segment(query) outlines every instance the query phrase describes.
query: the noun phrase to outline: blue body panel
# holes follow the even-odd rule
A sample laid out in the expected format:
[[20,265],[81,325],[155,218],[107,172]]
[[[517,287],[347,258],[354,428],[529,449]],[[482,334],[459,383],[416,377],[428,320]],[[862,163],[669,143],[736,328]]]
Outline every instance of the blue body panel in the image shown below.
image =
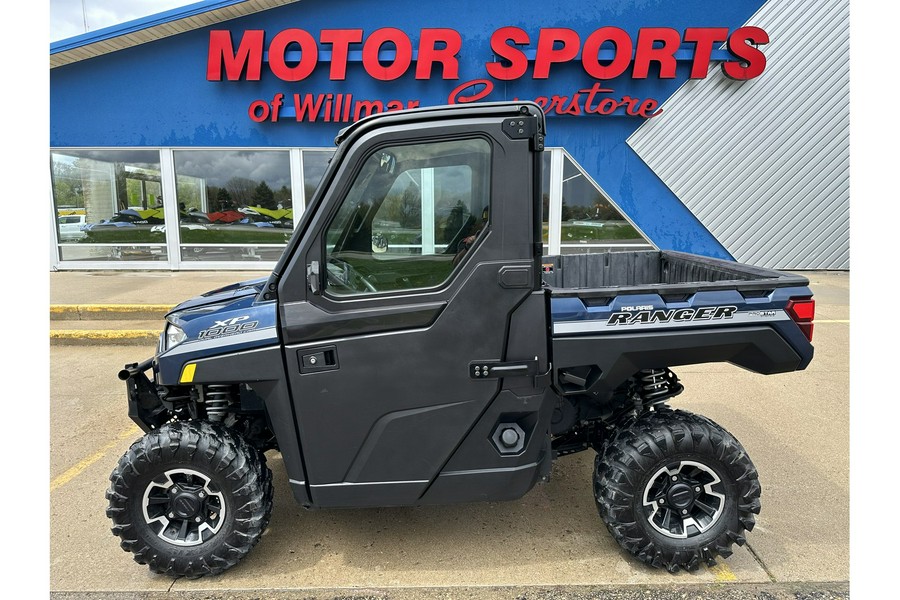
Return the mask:
[[660,310],[729,305],[737,305],[740,312],[749,311],[783,310],[790,298],[811,297],[813,292],[807,287],[776,288],[770,293],[764,296],[747,298],[737,290],[698,291],[683,301],[674,301],[666,302],[659,294],[632,294],[625,292],[616,296],[607,305],[591,305],[590,300],[568,297],[551,299],[551,314],[553,324],[580,321],[607,321],[612,313],[625,310],[630,306],[652,306],[654,310]]
[[551,323],[554,338],[584,335],[612,337],[619,334],[649,332],[676,335],[688,329],[763,325],[771,327],[780,334],[806,363],[812,358],[813,347],[785,310],[790,299],[811,298],[813,293],[808,286],[779,287],[760,297],[747,297],[737,289],[723,290],[696,291],[683,300],[666,302],[659,294],[623,292],[607,301],[592,301],[587,290],[584,297],[551,297]]
[[265,282],[265,278],[234,284],[191,299],[178,305],[167,315],[167,320],[181,328],[187,336],[185,340],[173,348],[158,355],[159,383],[166,385],[176,384],[184,364],[196,360],[278,345],[280,341],[277,325],[277,301],[258,302],[257,298],[260,288]]

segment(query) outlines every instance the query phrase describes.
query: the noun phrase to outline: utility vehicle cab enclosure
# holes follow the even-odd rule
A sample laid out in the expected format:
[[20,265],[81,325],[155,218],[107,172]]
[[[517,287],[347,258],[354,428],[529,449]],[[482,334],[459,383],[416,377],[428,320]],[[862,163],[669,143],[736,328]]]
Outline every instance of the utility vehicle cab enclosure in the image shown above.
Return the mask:
[[268,524],[273,498],[264,451],[280,450],[295,499],[306,507],[388,506],[516,499],[548,476],[556,456],[592,448],[599,452],[593,479],[598,511],[612,534],[632,554],[654,566],[691,569],[725,555],[753,524],[760,491],[753,465],[735,438],[707,419],[665,407],[665,401],[683,390],[670,365],[726,360],[763,374],[803,369],[812,358],[812,295],[804,278],[670,251],[542,258],[540,177],[546,123],[539,106],[519,102],[446,107],[383,114],[362,120],[338,134],[335,156],[281,259],[267,279],[237,284],[182,303],[169,314],[156,356],[124,368],[130,416],[147,432],[122,458],[111,476],[108,515],[123,547],[154,571],[191,576],[222,572],[248,552]]

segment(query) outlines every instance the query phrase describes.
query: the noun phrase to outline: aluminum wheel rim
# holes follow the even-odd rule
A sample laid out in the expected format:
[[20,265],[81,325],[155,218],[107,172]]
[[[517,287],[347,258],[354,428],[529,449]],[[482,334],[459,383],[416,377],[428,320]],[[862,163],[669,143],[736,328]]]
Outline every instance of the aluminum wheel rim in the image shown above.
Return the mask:
[[207,476],[193,469],[171,469],[156,477],[147,485],[142,498],[142,511],[145,522],[160,538],[168,543],[179,546],[194,546],[206,542],[220,530],[225,520],[226,507],[224,495]]
[[656,531],[669,538],[684,539],[700,535],[714,526],[724,512],[726,497],[723,483],[714,470],[700,462],[686,460],[671,463],[658,470],[649,480],[644,489],[642,501],[647,521]]

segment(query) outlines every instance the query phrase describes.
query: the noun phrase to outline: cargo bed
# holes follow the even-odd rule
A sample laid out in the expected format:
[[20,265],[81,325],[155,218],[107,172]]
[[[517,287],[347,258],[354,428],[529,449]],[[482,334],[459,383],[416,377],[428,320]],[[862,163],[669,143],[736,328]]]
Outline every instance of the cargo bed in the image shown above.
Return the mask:
[[672,251],[634,251],[590,254],[577,254],[542,257],[543,280],[554,297],[593,297],[614,296],[624,293],[650,293],[663,295],[678,294],[690,294],[699,291],[728,290],[735,289],[745,292],[763,294],[776,288],[808,285],[808,280],[803,276],[728,261]]

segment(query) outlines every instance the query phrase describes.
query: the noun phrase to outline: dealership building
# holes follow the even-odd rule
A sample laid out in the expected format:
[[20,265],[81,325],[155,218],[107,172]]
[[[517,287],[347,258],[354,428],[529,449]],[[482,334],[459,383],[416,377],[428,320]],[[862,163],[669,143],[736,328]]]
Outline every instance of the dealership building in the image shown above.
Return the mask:
[[[780,269],[849,269],[849,0],[684,0],[680,2],[569,1],[565,2],[451,0],[433,4],[403,0],[376,3],[357,0],[209,0],[50,44],[51,269],[269,269],[274,265],[325,171],[339,130],[371,114],[405,108],[509,100],[534,100],[546,111],[548,132],[543,159],[543,239],[547,255],[641,249],[672,249]],[[429,183],[423,174],[418,197],[406,197],[382,223],[392,250],[415,254],[454,211],[454,197],[424,192]]]

